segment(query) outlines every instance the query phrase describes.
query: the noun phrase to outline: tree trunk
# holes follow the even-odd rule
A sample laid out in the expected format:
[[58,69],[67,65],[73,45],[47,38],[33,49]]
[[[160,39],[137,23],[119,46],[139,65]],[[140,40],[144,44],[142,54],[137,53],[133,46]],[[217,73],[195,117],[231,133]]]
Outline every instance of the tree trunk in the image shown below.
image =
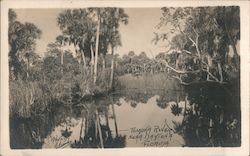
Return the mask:
[[220,76],[220,82],[223,82],[223,74],[221,64],[220,62],[217,63],[218,67],[218,71]]
[[[240,63],[239,60],[240,59],[238,54],[237,51],[236,45],[235,41],[233,41],[232,37],[228,29],[227,23],[226,23],[224,19],[224,23],[224,24],[227,36],[228,36],[229,41],[233,48],[235,62],[237,67],[240,67]],[[224,15],[226,16],[225,7],[224,9]],[[226,17],[223,18],[225,19]]]
[[90,61],[91,65],[91,78],[93,76],[94,68],[94,53],[92,43],[90,47],[91,49],[91,63]]
[[237,68],[241,67],[240,66],[240,58],[237,52],[236,46],[235,43],[232,43],[232,45],[234,53],[234,57]]
[[209,122],[209,126],[208,133],[210,139],[212,136],[212,131],[213,121],[210,117]]
[[104,69],[102,69],[104,74],[106,66],[105,55],[103,53],[102,59],[103,57],[102,62],[102,68]]
[[61,65],[63,65],[63,60],[64,54],[63,49],[61,49]]
[[64,55],[64,51],[62,47],[61,50],[61,72],[63,75],[63,69]]
[[111,67],[110,81],[109,87],[110,85],[110,89],[114,88],[113,87],[113,83],[114,73],[114,55],[113,57],[114,52],[114,48],[112,46],[112,54]]
[[177,107],[179,108],[179,95],[177,95],[176,100]]
[[94,120],[95,124],[95,139],[97,140],[98,129],[98,125],[97,118]]
[[208,82],[210,79],[209,74],[208,74],[210,71],[209,66],[207,66],[207,78],[206,78]]
[[207,80],[210,80],[210,77],[208,73],[210,72],[210,66],[211,68],[213,64],[212,59],[212,58],[209,54],[207,55],[206,56],[208,64],[207,69]]
[[[83,129],[82,131],[83,127],[84,118],[82,118],[81,126],[80,131],[80,133],[79,140],[83,139],[82,138],[82,133]],[[85,124],[86,122],[86,117],[85,119]],[[86,131],[86,126],[85,128],[85,133]],[[86,136],[86,133],[85,134]]]
[[84,133],[85,137],[88,133],[88,120],[89,112],[87,110],[87,114],[85,118],[85,135]]
[[184,112],[183,116],[182,125],[183,126],[185,121],[186,115],[186,109],[188,101],[187,99],[188,97],[186,94],[185,99]]
[[84,69],[86,69],[86,60],[85,56],[84,51],[80,49],[81,54],[83,63]]
[[118,131],[117,124],[115,111],[114,106],[114,104],[112,104],[112,108],[114,120],[115,126],[116,137],[118,137]]
[[75,53],[77,57],[77,60],[80,65],[81,61],[81,60],[78,55],[79,53],[78,54],[78,50],[75,43],[74,45]]
[[96,117],[97,125],[99,136],[101,148],[104,148],[103,141],[101,128],[100,124],[98,111],[96,109]]
[[240,67],[239,56],[237,52],[237,49],[235,44],[236,44],[233,40],[230,33],[228,32],[226,24],[225,24],[227,35],[229,39],[231,45],[233,49],[234,55],[234,59],[237,67]]
[[98,21],[97,26],[96,37],[95,52],[95,58],[94,73],[94,84],[96,84],[97,76],[97,72],[98,58],[98,54],[99,40],[100,26],[100,19],[99,12],[97,16],[98,20],[97,18]]
[[29,77],[29,59],[27,57],[27,65],[26,78],[27,80]]
[[108,136],[106,137],[111,138],[112,136],[109,124],[109,113],[108,115],[109,111],[109,108],[111,107],[107,106],[107,109],[105,111],[105,115],[106,125],[108,129]]
[[105,112],[105,114],[106,126],[109,127],[109,123],[108,112],[108,108]]

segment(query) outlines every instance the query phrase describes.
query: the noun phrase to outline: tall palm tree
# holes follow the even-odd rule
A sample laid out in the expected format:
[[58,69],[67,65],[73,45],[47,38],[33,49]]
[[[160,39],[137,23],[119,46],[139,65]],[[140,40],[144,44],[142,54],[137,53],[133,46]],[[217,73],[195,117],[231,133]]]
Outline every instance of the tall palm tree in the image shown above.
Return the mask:
[[95,24],[96,24],[92,19],[90,15],[90,12],[86,9],[74,9],[72,10],[68,9],[59,14],[58,19],[57,17],[57,22],[63,34],[59,35],[62,39],[63,38],[64,42],[69,44],[69,45],[73,44],[74,46],[76,55],[80,56],[81,58],[80,63],[82,60],[85,70],[87,65],[86,56],[90,56],[90,48],[91,44],[89,44],[89,41],[93,41],[91,39],[95,30]]
[[118,30],[119,28],[120,23],[127,24],[128,22],[128,16],[125,12],[124,9],[118,8],[109,8],[108,11],[109,16],[107,19],[109,29],[108,29],[109,31],[107,37],[108,35],[108,39],[111,49],[111,53],[112,57],[111,64],[110,84],[109,85],[111,89],[113,85],[114,71],[114,49],[119,46],[121,46],[121,37]]

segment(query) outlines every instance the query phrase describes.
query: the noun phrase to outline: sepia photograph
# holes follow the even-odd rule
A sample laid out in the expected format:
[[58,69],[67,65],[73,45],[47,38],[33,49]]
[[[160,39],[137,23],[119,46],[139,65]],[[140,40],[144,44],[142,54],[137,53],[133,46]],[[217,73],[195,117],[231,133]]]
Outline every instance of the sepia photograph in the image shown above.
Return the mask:
[[[242,24],[243,19],[241,6],[234,3],[233,5],[170,6],[164,5],[150,7],[112,6],[79,5],[72,7],[35,8],[31,7],[7,7],[6,12],[6,44],[5,52],[7,67],[4,68],[7,78],[8,89],[1,87],[1,91],[7,91],[7,117],[8,141],[6,146],[11,150],[48,149],[83,149],[138,148],[142,149],[159,148],[168,150],[171,146],[178,149],[195,148],[229,147],[240,148],[243,144],[242,130],[244,122],[249,121],[242,118],[242,110],[249,111],[249,103],[242,103],[242,81],[242,56],[248,56],[249,51],[242,51],[242,47],[250,44],[242,44]],[[249,64],[244,66],[249,75]],[[249,92],[243,92],[247,99]],[[248,123],[245,129],[249,133]]]

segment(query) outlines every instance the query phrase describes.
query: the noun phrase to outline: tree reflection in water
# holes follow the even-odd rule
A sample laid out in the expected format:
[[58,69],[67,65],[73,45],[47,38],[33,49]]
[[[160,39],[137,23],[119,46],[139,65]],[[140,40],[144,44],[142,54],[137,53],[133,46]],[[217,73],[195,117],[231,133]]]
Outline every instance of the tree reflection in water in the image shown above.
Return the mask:
[[[125,101],[130,103],[132,107],[136,107],[138,103],[142,103],[146,100],[155,95],[160,95],[156,100],[156,104],[162,109],[166,109],[171,102],[170,108],[173,115],[177,116],[181,115],[183,118],[182,122],[173,121],[173,125],[176,132],[182,135],[186,143],[186,146],[202,147],[217,146],[229,147],[234,146],[240,146],[241,142],[241,127],[240,129],[241,122],[240,103],[240,99],[239,84],[234,84],[220,85],[208,82],[204,84],[202,83],[195,84],[191,86],[186,86],[184,91],[158,91],[157,93],[149,94],[145,94],[141,93],[131,92],[127,95]],[[180,102],[184,102],[184,106],[179,105]]]
[[[208,84],[197,84],[186,88],[186,92],[188,93],[189,107],[183,112],[184,118],[182,123],[174,123],[175,127],[175,130],[182,134],[186,142],[186,146],[236,146],[240,146],[241,135],[240,132],[240,100],[239,91],[236,90],[235,92],[228,86],[223,85],[219,86],[216,84],[210,83]],[[177,105],[174,104],[172,112],[174,114],[178,113],[173,110],[177,110]]]
[[[113,97],[111,97],[104,100],[102,98],[98,100],[94,100],[86,105],[85,105],[84,109],[87,109],[88,113],[84,115],[85,121],[85,129],[84,136],[80,135],[80,136],[79,140],[75,140],[71,145],[72,148],[120,148],[125,147],[126,143],[126,136],[124,135],[119,135],[118,133],[115,114],[114,109],[112,109],[112,115],[109,115],[110,111],[109,107],[111,102],[115,102]],[[109,124],[109,118],[111,118],[112,117],[114,119],[116,132],[115,130],[115,135],[112,135],[112,133]],[[105,124],[101,123],[100,121],[103,116],[105,119]],[[83,133],[82,132],[82,124],[80,133]]]
[[171,110],[172,112],[175,116],[179,116],[181,114],[182,110],[181,106],[180,108],[177,102],[176,104],[172,104],[171,106]]
[[160,108],[164,109],[168,107],[168,101],[169,101],[167,97],[165,96],[160,95],[159,98],[156,99],[157,104]]
[[42,148],[42,146],[44,142],[44,138],[52,132],[54,128],[62,123],[66,122],[66,118],[71,116],[74,115],[71,111],[71,106],[69,105],[65,105],[61,102],[57,100],[52,98],[50,104],[43,108],[38,107],[34,107],[34,113],[30,116],[25,118],[23,117],[18,116],[17,114],[10,118],[10,144],[11,148],[19,149],[28,148],[34,148],[32,149]]
[[[184,91],[158,91],[157,93],[153,92],[149,93],[135,92],[130,91],[125,94],[114,96],[115,97],[124,97],[125,101],[131,105],[134,109],[140,102],[142,104],[147,102],[152,96],[159,95],[155,102],[160,108],[165,109],[170,105],[170,108],[173,115],[178,116],[183,116],[183,120],[180,122],[173,121],[173,127],[178,134],[182,135],[186,143],[186,146],[196,147],[200,146],[204,147],[213,146],[240,146],[241,135],[240,132],[240,108],[239,91],[235,90],[235,92],[228,86],[220,86],[208,83],[210,84],[202,84],[192,85],[192,87],[187,86]],[[111,132],[108,124],[106,125],[101,125],[102,135],[105,141],[104,146],[107,147],[113,147],[112,142],[118,145],[114,140],[119,140],[125,143],[125,136],[123,141],[121,136],[117,138],[112,138]],[[118,98],[113,101],[106,101],[107,105],[111,103],[116,103],[118,106],[122,104]],[[107,107],[102,107],[100,114],[108,111]],[[184,102],[184,106],[179,104],[180,102]],[[107,113],[104,113],[106,117],[107,119]],[[94,131],[93,126],[91,131]]]

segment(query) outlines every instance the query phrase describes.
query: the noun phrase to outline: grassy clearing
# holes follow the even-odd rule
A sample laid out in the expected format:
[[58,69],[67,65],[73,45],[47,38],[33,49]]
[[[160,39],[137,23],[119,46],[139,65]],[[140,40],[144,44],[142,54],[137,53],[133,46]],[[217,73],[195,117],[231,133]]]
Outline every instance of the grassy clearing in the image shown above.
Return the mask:
[[176,80],[173,79],[168,77],[165,73],[161,73],[157,74],[146,74],[139,76],[135,76],[131,74],[127,74],[118,78],[119,81],[122,87],[123,85],[124,89],[130,89],[149,90],[155,90],[153,89],[160,90],[180,90],[181,88],[181,87]]

